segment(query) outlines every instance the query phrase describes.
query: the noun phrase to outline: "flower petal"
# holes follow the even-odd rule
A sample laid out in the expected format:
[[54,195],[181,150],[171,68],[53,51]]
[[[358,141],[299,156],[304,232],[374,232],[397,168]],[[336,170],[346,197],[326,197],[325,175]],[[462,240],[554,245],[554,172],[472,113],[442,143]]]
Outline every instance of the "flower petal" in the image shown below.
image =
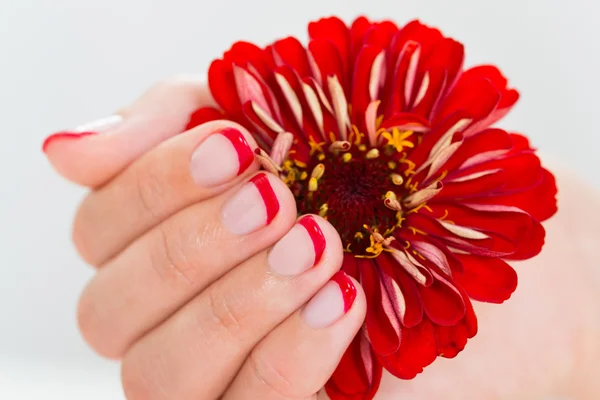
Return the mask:
[[459,291],[450,281],[433,271],[434,277],[434,281],[430,287],[417,286],[423,304],[424,310],[431,321],[438,325],[449,326],[453,325],[460,321],[465,316],[465,303]]
[[382,372],[382,366],[371,349],[364,334],[359,333],[354,339],[346,351],[332,376],[325,386],[327,393],[331,400],[371,400],[377,391],[381,380]]
[[412,379],[418,374],[422,372],[424,367],[430,364],[435,360],[437,353],[434,326],[426,317],[422,322],[415,327],[403,329],[403,334],[400,348],[393,354],[378,357],[385,368],[391,373],[397,377],[403,379]]
[[463,272],[454,274],[457,282],[473,300],[495,303],[501,303],[509,299],[516,288],[518,280],[517,275],[513,268],[504,261],[497,258],[492,258],[469,255],[457,254],[456,257],[460,260],[463,265]]
[[188,130],[207,122],[215,120],[224,119],[225,117],[221,111],[215,108],[211,107],[204,107],[198,109],[192,113],[188,122],[185,129]]

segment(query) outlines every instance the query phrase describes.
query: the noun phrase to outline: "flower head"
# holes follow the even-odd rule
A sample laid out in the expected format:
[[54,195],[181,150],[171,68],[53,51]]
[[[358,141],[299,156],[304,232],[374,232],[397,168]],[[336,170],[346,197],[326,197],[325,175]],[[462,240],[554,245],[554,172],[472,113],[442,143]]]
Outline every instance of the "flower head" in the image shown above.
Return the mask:
[[230,119],[248,127],[261,147],[256,156],[264,168],[282,177],[295,195],[299,214],[315,213],[327,218],[338,231],[345,247],[343,270],[361,282],[369,300],[365,326],[352,343],[326,387],[331,398],[371,399],[377,390],[383,367],[401,379],[411,379],[438,356],[454,358],[477,332],[477,322],[470,299],[498,303],[508,299],[517,286],[517,274],[505,261],[527,259],[541,252],[545,232],[540,222],[556,213],[554,176],[543,168],[525,136],[490,127],[513,107],[519,96],[496,67],[485,65],[463,70],[463,45],[416,21],[400,28],[390,21],[372,22],[361,16],[349,27],[335,16],[310,23],[308,47],[290,36],[262,49],[247,42],[237,42],[209,70],[209,87],[220,108],[202,108],[192,116],[189,127],[214,119]]

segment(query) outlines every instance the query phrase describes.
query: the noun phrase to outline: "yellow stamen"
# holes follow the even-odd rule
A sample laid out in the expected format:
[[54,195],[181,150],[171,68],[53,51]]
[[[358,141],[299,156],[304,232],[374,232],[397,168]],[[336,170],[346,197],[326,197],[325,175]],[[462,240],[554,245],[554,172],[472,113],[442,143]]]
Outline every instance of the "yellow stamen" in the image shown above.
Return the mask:
[[342,160],[347,163],[348,162],[352,159],[352,154],[350,153],[344,153],[342,157]]
[[389,161],[388,164],[388,168],[393,170],[394,169],[397,167],[397,163],[393,161]]
[[354,238],[358,240],[362,240],[364,237],[364,235],[360,232],[356,232],[354,236]]
[[308,177],[308,173],[306,171],[302,171],[301,175],[300,176],[300,180],[304,180]]
[[402,185],[402,184],[404,181],[403,177],[400,175],[396,173],[389,174],[393,184],[396,185]]
[[310,178],[309,182],[308,189],[310,192],[315,192],[318,188],[318,182],[316,178]]
[[374,149],[369,150],[366,155],[366,158],[369,159],[373,159],[378,158],[380,154],[379,155],[379,150],[374,148]]
[[313,138],[312,135],[309,139],[308,143],[310,147],[310,156],[311,156],[316,152],[323,153],[323,149],[322,148],[325,144],[325,142],[321,142],[317,143]]
[[397,127],[393,127],[391,132],[387,131],[382,133],[382,135],[388,142],[388,144],[396,149],[396,151],[401,152],[405,147],[412,148],[414,147],[414,143],[408,140],[407,140],[413,133],[413,131],[400,131]]
[[314,167],[314,168],[311,174],[311,178],[316,178],[314,179],[318,180],[323,176],[325,171],[325,167],[324,164],[321,163]]
[[358,146],[359,151],[362,151],[363,152],[367,150],[367,146],[363,144],[362,144]]
[[303,162],[298,160],[294,160],[295,165],[301,168],[305,168],[307,167],[306,163]]
[[319,214],[321,217],[325,217],[328,211],[328,205],[329,204],[325,203],[324,204],[320,206],[319,213]]
[[323,161],[326,157],[325,154],[322,153],[317,156],[317,157],[319,161]]

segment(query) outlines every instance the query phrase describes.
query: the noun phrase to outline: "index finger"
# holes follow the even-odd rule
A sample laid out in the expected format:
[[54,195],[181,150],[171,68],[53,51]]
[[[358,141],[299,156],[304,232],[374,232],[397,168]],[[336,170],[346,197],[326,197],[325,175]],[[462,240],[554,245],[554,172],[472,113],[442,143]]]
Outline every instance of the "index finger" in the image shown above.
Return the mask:
[[213,105],[214,102],[206,85],[199,76],[178,76],[166,80],[155,85],[129,106],[123,108],[114,115],[86,124],[74,129],[58,132],[45,139],[42,149],[57,172],[67,179],[78,184],[94,188],[102,185],[110,180],[136,159],[163,141],[186,130],[192,114],[200,107]]

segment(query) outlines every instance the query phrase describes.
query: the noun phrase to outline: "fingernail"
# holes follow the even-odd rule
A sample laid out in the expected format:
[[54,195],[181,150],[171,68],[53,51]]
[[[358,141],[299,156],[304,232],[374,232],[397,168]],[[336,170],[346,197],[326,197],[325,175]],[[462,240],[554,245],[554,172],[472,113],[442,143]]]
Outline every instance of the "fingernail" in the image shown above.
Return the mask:
[[60,139],[76,139],[91,135],[105,133],[115,129],[122,123],[123,119],[121,115],[114,115],[109,117],[103,118],[80,126],[72,130],[57,132],[47,137],[43,142],[42,149],[45,152],[51,142]]
[[231,232],[238,235],[245,235],[269,224],[279,211],[279,203],[268,177],[265,173],[260,173],[253,177],[249,182],[242,186],[224,206],[222,210],[222,220],[225,227]]
[[297,224],[281,239],[275,245],[268,255],[268,263],[271,270],[276,273],[283,276],[293,276],[298,275],[311,268],[318,263],[322,255],[326,245],[325,237],[315,219],[311,216],[306,216],[299,220]]
[[191,159],[191,173],[195,182],[201,186],[208,187],[219,185],[228,181],[244,172],[252,163],[254,159],[254,154],[243,134],[238,130],[234,128],[227,128],[219,132],[215,132],[202,142],[194,152]]
[[332,278],[309,302],[302,311],[301,315],[308,326],[317,329],[324,328],[331,325],[344,315],[352,306],[356,298],[357,292],[356,288],[352,280],[342,271],[338,271]]

